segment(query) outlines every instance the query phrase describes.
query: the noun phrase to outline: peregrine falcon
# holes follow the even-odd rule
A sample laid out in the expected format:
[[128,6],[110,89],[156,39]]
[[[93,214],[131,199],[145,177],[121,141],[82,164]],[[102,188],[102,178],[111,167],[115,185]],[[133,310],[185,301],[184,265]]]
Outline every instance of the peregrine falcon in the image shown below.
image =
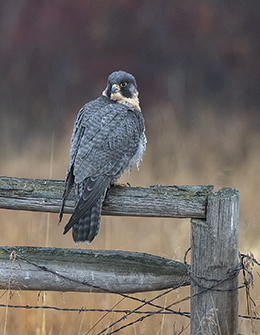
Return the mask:
[[64,235],[72,228],[73,239],[75,243],[82,242],[91,242],[98,233],[101,216],[102,205],[108,190],[126,169],[130,171],[134,162],[138,168],[146,146],[145,126],[139,103],[136,80],[132,75],[123,71],[112,72],[108,78],[107,85],[101,96],[94,100],[87,103],[80,109],[75,122],[71,139],[70,158],[68,166],[62,203],[60,211],[59,222],[61,222],[66,199],[75,183],[76,204],[74,212],[64,229]]

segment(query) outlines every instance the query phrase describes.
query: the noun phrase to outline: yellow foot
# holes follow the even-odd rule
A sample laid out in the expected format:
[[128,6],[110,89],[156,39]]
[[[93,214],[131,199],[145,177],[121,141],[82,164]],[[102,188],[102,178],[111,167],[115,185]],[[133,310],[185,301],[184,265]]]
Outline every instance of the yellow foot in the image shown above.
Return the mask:
[[117,183],[113,186],[129,187],[131,187],[130,183]]

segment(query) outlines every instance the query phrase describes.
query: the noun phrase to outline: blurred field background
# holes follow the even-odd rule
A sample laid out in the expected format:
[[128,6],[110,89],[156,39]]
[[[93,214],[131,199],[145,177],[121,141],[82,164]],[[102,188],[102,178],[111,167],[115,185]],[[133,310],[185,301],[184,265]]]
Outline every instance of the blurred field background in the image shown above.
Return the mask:
[[[240,251],[244,253],[251,251],[260,262],[259,219],[260,183],[260,9],[258,1],[250,0],[246,2],[226,1],[174,1],[166,0],[76,1],[57,0],[40,2],[28,1],[2,1],[0,5],[0,175],[19,177],[64,179],[69,156],[69,143],[74,121],[80,107],[86,102],[99,96],[106,84],[107,76],[112,72],[120,69],[132,73],[137,79],[142,109],[146,122],[148,145],[139,172],[134,168],[130,176],[126,173],[120,181],[129,183],[133,186],[147,186],[157,184],[213,184],[216,190],[222,187],[234,187],[240,191]],[[58,227],[58,214],[53,214],[0,210],[0,245],[17,245],[124,250],[146,252],[183,261],[185,251],[190,247],[190,221],[186,220],[103,217],[99,234],[92,244],[74,245],[71,235],[61,235],[68,215]],[[84,313],[0,308],[0,334],[97,334],[119,316],[110,313],[89,332],[104,313]],[[138,305],[118,296],[97,294],[26,292],[12,292],[11,296],[1,290],[0,304],[44,305],[74,308],[111,308],[119,302],[118,309],[131,309]],[[147,319],[123,330],[119,334],[189,334],[189,320],[181,316],[159,315]],[[260,334],[260,323],[239,319],[239,333],[244,334]],[[155,302],[164,306],[189,295],[189,289],[180,289]],[[251,293],[256,305],[251,304],[253,315],[259,314],[260,294],[259,276],[255,268],[255,286]],[[244,289],[240,294],[240,315],[248,313]],[[189,302],[176,306],[176,310],[189,311]],[[135,295],[146,300],[157,295],[155,293]],[[128,318],[125,323],[135,319]]]

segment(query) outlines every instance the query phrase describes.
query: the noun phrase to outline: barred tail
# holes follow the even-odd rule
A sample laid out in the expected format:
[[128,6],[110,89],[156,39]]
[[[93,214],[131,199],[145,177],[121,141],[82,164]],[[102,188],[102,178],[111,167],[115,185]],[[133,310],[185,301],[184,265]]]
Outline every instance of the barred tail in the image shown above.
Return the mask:
[[73,239],[75,243],[81,242],[85,242],[86,241],[90,243],[95,237],[98,234],[101,216],[102,204],[102,198],[100,198],[78,221],[73,225],[72,236],[73,234]]

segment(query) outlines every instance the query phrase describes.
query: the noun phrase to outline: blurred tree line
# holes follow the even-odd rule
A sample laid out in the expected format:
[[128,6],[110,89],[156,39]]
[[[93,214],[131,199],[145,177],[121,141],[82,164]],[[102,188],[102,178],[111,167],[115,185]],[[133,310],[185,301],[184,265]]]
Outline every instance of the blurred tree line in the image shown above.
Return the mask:
[[186,0],[182,1],[164,0],[49,0],[42,1],[26,0],[5,0],[0,3],[0,130],[3,136],[7,134],[19,140],[41,131],[47,133],[54,130],[58,133],[63,131],[67,122],[75,119],[78,109],[86,102],[100,95],[105,86],[108,75],[115,70],[125,70],[135,75],[139,88],[142,108],[145,116],[161,104],[170,104],[178,116],[191,121],[195,106],[202,103],[213,106],[217,111],[223,109],[239,113],[258,112],[260,105],[260,11],[259,0],[238,1],[232,0]]

